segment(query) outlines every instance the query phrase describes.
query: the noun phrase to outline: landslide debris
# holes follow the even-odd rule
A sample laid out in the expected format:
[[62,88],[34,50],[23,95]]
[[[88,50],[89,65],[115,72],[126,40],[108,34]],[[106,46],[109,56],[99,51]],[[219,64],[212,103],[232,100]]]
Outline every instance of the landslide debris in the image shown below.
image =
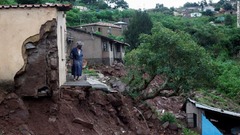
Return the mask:
[[61,95],[58,101],[54,101],[50,98],[27,98],[21,99],[14,93],[6,94],[1,96],[3,100],[0,104],[0,134],[7,135],[16,135],[20,134],[27,135],[97,135],[168,135],[181,134],[181,129],[171,127],[176,127],[176,125],[169,125],[168,128],[161,126],[165,123],[160,122],[156,115],[147,104],[136,103],[130,98],[119,93],[108,93],[98,90],[94,90],[89,88],[71,87],[65,87],[61,89]]

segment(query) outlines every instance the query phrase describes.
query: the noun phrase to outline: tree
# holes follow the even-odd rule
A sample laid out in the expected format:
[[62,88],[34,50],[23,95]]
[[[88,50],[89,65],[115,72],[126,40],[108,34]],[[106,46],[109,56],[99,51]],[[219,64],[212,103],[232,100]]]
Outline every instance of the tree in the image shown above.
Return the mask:
[[127,2],[123,0],[116,0],[115,4],[117,5],[113,8],[117,9],[115,8],[120,8],[127,9],[129,7]]
[[129,7],[127,2],[124,0],[104,0],[106,1],[108,5],[114,5],[113,9],[114,7],[114,9],[119,8],[127,9]]
[[68,2],[73,4],[75,0],[63,0],[65,1],[61,0],[57,1],[59,0],[17,0],[15,1],[19,4],[43,4],[48,2],[49,3],[53,3],[62,2],[60,3]]
[[89,5],[95,4],[97,1],[98,0],[81,0],[82,3]]
[[234,21],[231,15],[226,15],[225,20],[225,25],[230,26],[232,26],[234,22]]
[[212,0],[209,0],[209,5],[212,6],[213,4]]
[[217,4],[221,5],[225,4],[226,0],[220,0]]
[[165,5],[161,4],[157,3],[159,4],[156,4],[155,9],[152,10],[155,12],[160,12],[164,14],[173,15],[174,8],[169,9],[169,8],[163,6]]
[[18,4],[41,4],[41,0],[16,0]]
[[224,9],[228,11],[228,10],[232,10],[233,7],[232,6],[230,3],[225,3],[223,6]]
[[200,5],[195,2],[193,3],[188,2],[186,3],[185,3],[183,7],[198,7]]
[[212,11],[209,9],[207,9],[204,13],[203,11],[203,15],[209,16],[213,16],[214,15],[213,11]]
[[203,5],[205,6],[209,5],[208,4],[206,0],[202,0]]
[[11,5],[16,4],[16,1],[14,0],[1,0],[0,3],[0,5]]
[[[161,88],[153,90],[154,91],[146,96],[142,95],[141,99],[146,99],[153,98],[158,95],[161,90],[166,89],[173,89],[177,93],[184,91],[189,91],[193,89],[201,88],[206,87],[212,87],[215,81],[215,76],[212,63],[212,60],[210,56],[203,47],[201,47],[194,42],[191,38],[191,36],[183,32],[174,32],[160,25],[156,25],[152,30],[152,35],[147,35],[145,34],[141,36],[141,45],[136,49],[127,54],[125,58],[127,65],[131,67],[138,67],[129,71],[135,74],[139,74],[141,75],[145,73],[149,75],[148,84],[157,75],[161,75],[166,79]],[[136,89],[141,93],[144,88],[142,89]]]
[[138,47],[139,45],[139,41],[138,39],[140,34],[150,34],[153,25],[151,19],[148,14],[147,12],[143,11],[136,11],[134,16],[133,17],[130,21],[130,23],[128,27],[128,30],[124,32],[124,34],[126,42],[130,44],[130,49],[134,49]]
[[96,8],[101,9],[106,9],[110,8],[107,3],[103,0],[98,0],[95,4]]

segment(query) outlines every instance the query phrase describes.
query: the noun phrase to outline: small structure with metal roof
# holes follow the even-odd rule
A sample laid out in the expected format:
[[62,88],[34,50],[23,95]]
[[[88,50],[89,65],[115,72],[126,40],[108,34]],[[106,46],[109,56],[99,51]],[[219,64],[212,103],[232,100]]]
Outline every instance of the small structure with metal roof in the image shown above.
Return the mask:
[[217,108],[203,104],[189,98],[188,98],[185,103],[183,107],[183,108],[186,112],[187,116],[187,122],[189,127],[192,128],[197,128],[199,132],[203,134],[208,133],[205,135],[210,135],[215,134],[213,135],[224,134],[230,134],[234,132],[235,133],[240,133],[240,113],[226,110],[219,108]]

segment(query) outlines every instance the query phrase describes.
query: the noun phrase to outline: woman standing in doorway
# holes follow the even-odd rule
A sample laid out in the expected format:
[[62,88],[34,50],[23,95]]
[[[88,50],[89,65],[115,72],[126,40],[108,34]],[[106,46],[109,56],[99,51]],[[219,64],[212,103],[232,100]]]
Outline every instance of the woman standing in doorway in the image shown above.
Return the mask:
[[82,74],[82,70],[83,58],[82,45],[84,44],[80,41],[79,41],[75,44],[77,44],[77,47],[76,47],[71,50],[70,57],[73,61],[72,66],[72,74],[74,78],[74,80],[79,80],[79,78]]

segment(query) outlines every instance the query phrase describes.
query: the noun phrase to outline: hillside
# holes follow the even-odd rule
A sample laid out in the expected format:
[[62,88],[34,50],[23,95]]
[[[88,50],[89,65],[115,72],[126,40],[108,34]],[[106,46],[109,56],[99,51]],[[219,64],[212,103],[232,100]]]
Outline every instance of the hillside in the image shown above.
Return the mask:
[[14,134],[33,135],[33,134],[52,135],[75,135],[79,134],[90,135],[118,135],[122,134],[131,135],[142,134],[140,135],[159,134],[168,135],[181,134],[181,130],[177,131],[163,128],[161,123],[154,114],[149,117],[149,112],[151,115],[151,109],[146,105],[138,103],[137,104],[130,98],[118,93],[107,93],[97,90],[77,88],[63,88],[61,97],[56,103],[50,98],[27,98],[21,99],[15,93],[4,94],[1,96],[0,113],[1,114],[0,121],[0,126],[1,134],[6,135]]

